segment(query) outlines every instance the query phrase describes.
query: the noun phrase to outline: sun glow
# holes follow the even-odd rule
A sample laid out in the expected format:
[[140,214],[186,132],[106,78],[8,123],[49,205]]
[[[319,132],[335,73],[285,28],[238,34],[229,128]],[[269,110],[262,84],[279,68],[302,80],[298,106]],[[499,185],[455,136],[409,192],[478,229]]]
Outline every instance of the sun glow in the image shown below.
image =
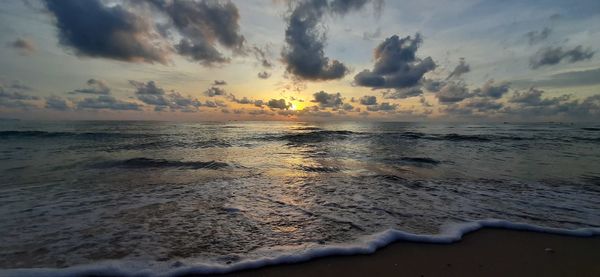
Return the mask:
[[294,111],[301,110],[304,108],[304,104],[303,102],[293,101],[289,103],[291,104],[290,105],[289,109]]

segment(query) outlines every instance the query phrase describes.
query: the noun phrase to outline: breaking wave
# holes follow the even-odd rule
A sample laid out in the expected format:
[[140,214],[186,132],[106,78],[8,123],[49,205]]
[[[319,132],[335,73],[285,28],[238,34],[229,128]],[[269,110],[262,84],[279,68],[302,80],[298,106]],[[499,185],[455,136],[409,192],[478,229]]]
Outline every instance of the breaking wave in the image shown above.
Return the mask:
[[458,242],[466,235],[484,228],[508,229],[580,237],[600,236],[600,228],[560,229],[494,219],[485,219],[469,222],[457,223],[444,226],[439,234],[432,235],[412,233],[400,230],[391,229],[375,234],[366,236],[353,244],[338,244],[322,246],[318,246],[297,252],[284,254],[272,257],[265,257],[254,259],[242,260],[225,265],[212,263],[196,263],[186,264],[181,262],[157,263],[132,262],[115,260],[101,263],[59,269],[47,268],[16,269],[0,270],[0,276],[29,277],[53,276],[60,277],[91,276],[99,277],[118,276],[136,276],[140,277],[161,276],[165,277],[188,276],[203,274],[222,274],[274,265],[304,262],[314,259],[331,256],[342,256],[370,254],[392,243],[401,241],[440,244],[448,244]]
[[230,167],[228,163],[213,161],[204,162],[200,161],[178,161],[162,159],[155,159],[147,158],[141,157],[143,158],[135,158],[123,160],[115,161],[104,162],[99,164],[99,167],[116,167],[136,169],[137,168],[165,168],[188,169],[211,169],[215,170]]

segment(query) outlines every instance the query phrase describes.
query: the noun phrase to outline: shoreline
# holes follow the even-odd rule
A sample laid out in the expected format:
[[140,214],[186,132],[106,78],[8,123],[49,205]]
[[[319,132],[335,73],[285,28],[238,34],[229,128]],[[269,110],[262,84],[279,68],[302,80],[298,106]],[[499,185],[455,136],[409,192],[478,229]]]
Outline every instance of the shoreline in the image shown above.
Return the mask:
[[[523,230],[515,230],[500,228],[484,228],[465,235],[460,241],[446,244],[423,242],[397,241],[370,254],[322,257],[298,263],[271,265],[254,269],[243,270],[214,276],[284,276],[288,277],[301,276],[472,276],[600,276],[600,236],[580,237]],[[177,277],[210,276],[198,274],[176,274]]]
[[122,263],[117,260],[63,268],[24,268],[0,269],[0,276],[59,276],[63,277],[82,276],[106,277],[111,276],[153,276],[176,277],[211,276],[333,276],[451,276],[600,276],[600,232],[600,228],[562,229],[537,226],[494,219],[488,219],[445,226],[440,234],[434,235],[413,234],[393,229],[367,237],[359,244],[319,248],[300,253],[240,262],[229,265],[211,264],[182,264],[156,268],[145,268],[139,264]]

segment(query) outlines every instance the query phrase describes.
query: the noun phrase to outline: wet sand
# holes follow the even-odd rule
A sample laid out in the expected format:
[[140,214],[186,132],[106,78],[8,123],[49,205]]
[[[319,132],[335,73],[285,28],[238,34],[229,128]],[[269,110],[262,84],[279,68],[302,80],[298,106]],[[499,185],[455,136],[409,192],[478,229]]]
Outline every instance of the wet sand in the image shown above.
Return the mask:
[[406,242],[398,242],[381,249],[370,255],[342,256],[321,258],[302,263],[271,266],[228,274],[219,276],[281,276],[285,277],[304,276],[468,276],[600,276],[600,236],[584,238],[522,231],[495,229],[483,229],[467,235],[459,242],[447,245]]

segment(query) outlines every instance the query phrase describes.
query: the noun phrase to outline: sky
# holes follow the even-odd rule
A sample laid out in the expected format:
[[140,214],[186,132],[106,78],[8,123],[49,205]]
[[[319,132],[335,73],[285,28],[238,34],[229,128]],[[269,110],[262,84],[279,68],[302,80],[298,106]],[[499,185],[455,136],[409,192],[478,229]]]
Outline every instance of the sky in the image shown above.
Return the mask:
[[227,1],[191,0],[26,0],[0,1],[0,118],[67,120],[172,120],[195,121],[231,120],[291,120],[464,121],[469,122],[502,121],[535,121],[598,122],[600,115],[600,6],[598,0],[548,1],[485,0],[423,1],[345,0],[261,0]]

